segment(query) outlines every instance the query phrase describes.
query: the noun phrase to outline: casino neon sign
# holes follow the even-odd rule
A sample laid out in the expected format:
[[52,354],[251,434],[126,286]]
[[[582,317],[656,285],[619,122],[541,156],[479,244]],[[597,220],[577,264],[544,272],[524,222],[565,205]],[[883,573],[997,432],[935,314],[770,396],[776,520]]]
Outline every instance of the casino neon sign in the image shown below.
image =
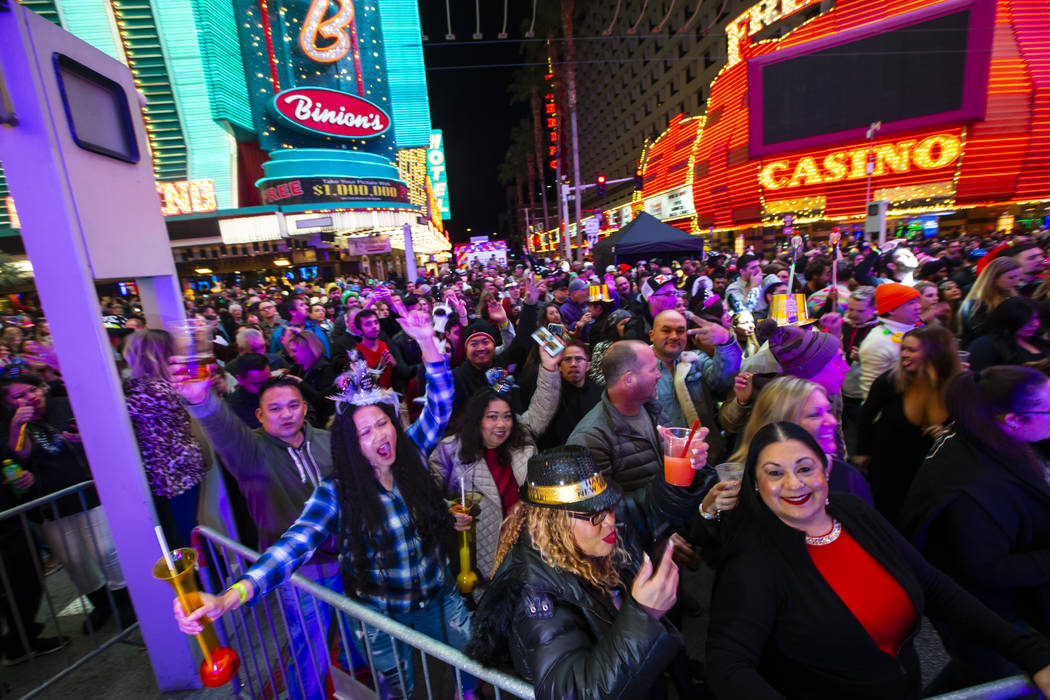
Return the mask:
[[872,159],[872,177],[909,172],[913,167],[918,170],[935,170],[954,164],[961,155],[962,145],[958,136],[947,134],[936,134],[920,139],[907,139],[892,143],[880,143],[871,148],[866,145],[854,149],[833,151],[825,155],[822,159],[817,156],[802,156],[797,161],[781,160],[765,162],[759,172],[759,183],[763,188],[771,190],[786,189],[867,178],[869,154]]

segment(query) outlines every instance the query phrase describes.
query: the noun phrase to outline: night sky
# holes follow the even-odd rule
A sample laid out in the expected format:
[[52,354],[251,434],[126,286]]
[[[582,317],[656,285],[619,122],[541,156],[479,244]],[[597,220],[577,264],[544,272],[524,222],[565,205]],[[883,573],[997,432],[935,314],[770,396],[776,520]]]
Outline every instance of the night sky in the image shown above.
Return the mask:
[[451,42],[445,40],[447,23],[444,2],[430,0],[422,4],[423,33],[430,38],[423,44],[430,101],[432,127],[443,131],[452,218],[444,223],[453,242],[464,242],[472,235],[490,235],[499,229],[500,216],[506,212],[506,192],[497,179],[498,167],[508,147],[510,129],[529,113],[526,104],[511,105],[506,86],[512,81],[513,68],[484,66],[521,63],[523,59],[519,51],[523,17],[520,13],[532,8],[525,3],[510,2],[511,17],[508,23],[508,40],[496,40],[503,22],[503,3],[481,1],[483,41],[472,40],[476,24],[473,1],[452,0],[452,27],[457,39]]

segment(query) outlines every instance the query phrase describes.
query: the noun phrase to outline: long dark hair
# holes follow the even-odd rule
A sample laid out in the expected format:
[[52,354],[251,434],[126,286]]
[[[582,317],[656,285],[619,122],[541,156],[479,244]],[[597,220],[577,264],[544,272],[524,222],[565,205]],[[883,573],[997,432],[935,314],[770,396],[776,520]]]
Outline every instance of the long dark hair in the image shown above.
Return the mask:
[[[331,432],[331,447],[337,491],[340,499],[340,526],[343,540],[344,556],[342,564],[344,581],[352,585],[344,586],[348,595],[364,591],[375,592],[367,572],[375,566],[368,554],[368,544],[375,551],[386,551],[394,546],[393,537],[388,530],[373,468],[362,453],[353,415],[363,407],[348,405],[347,410],[335,417]],[[446,558],[452,551],[453,519],[443,499],[442,494],[420,457],[419,448],[405,432],[392,407],[381,403],[376,405],[389,417],[396,431],[396,459],[392,467],[395,483],[409,511],[412,528],[421,541],[423,552],[437,550]]]
[[1038,306],[1034,300],[1021,296],[1007,298],[988,314],[987,323],[994,334],[1005,339],[1012,345],[1016,345],[1016,334],[1031,321],[1033,316],[1038,313]]
[[490,387],[484,387],[476,392],[467,403],[457,427],[456,434],[460,441],[460,459],[465,464],[470,464],[482,458],[486,451],[481,434],[481,423],[484,415],[492,401],[501,401],[507,404],[512,413],[512,425],[509,435],[497,451],[500,463],[507,465],[511,464],[511,456],[514,451],[527,445],[527,437],[514,409],[514,404],[509,397],[500,394]]
[[1015,438],[1001,428],[999,418],[1006,413],[1020,413],[1027,410],[1046,410],[1040,405],[1036,393],[1049,380],[1045,375],[1029,367],[1010,365],[990,367],[979,372],[966,372],[955,377],[946,388],[945,402],[949,415],[959,428],[988,451],[1010,462],[1020,462],[1035,466],[1037,456],[1030,445]]
[[748,447],[744,473],[741,482],[739,501],[736,507],[727,514],[725,525],[725,554],[731,554],[737,547],[747,547],[754,542],[743,534],[760,530],[763,537],[772,537],[785,544],[804,542],[804,533],[785,524],[769,509],[758,493],[757,469],[759,456],[766,447],[772,444],[793,440],[803,443],[817,458],[823,469],[827,472],[827,457],[813,436],[805,429],[794,423],[782,421],[768,424],[757,431]]

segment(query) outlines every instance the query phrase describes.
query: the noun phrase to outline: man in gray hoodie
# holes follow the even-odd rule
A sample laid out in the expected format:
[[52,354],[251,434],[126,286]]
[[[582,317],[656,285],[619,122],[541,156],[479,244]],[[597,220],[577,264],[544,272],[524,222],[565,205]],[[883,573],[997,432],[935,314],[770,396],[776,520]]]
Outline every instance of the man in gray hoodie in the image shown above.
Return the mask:
[[[333,472],[329,431],[314,428],[305,420],[308,407],[295,377],[272,377],[260,387],[256,416],[262,426],[252,431],[211,389],[208,381],[176,382],[177,389],[188,412],[199,421],[227,469],[237,480],[258,529],[260,550],[264,550],[276,541],[295,522],[318,483]],[[326,606],[322,606],[322,625],[317,625],[313,605],[305,601],[301,606],[302,619],[291,596],[285,596],[284,602],[292,645],[298,652],[303,695],[294,679],[295,663],[289,664],[288,686],[294,698],[324,698],[323,683],[324,666],[319,658],[317,670],[311,662],[309,651],[312,644],[323,655],[329,616]],[[338,593],[342,593],[342,582],[339,574],[336,544],[331,540],[321,545],[314,557],[299,570],[307,578]]]

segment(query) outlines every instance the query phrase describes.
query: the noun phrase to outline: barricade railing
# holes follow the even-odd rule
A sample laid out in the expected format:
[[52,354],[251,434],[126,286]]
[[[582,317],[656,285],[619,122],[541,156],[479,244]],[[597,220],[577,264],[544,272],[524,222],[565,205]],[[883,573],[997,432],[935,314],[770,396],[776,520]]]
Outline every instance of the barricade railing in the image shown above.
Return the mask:
[[[78,590],[69,562],[81,569],[95,565],[102,571],[114,564],[103,560],[103,550],[111,550],[111,542],[99,542],[105,529],[101,509],[89,508],[85,492],[94,486],[92,481],[86,481],[0,512],[0,591],[4,630],[0,643],[0,656],[5,667],[17,667],[17,672],[6,673],[0,695],[9,694],[26,698],[34,696],[127,637],[138,625],[128,603],[119,605],[112,591],[106,586],[89,600],[87,594],[97,592]],[[91,622],[90,612],[94,604],[109,606],[110,617],[116,619],[116,629],[106,637]],[[61,563],[61,569],[45,575],[41,549],[50,549],[54,567]],[[63,627],[63,620],[73,621],[73,630]],[[70,513],[70,499],[80,508]],[[60,612],[77,610],[70,612],[60,621]],[[42,611],[47,622],[38,621]],[[86,634],[79,623],[82,618]],[[65,500],[60,510],[59,500]]]
[[1017,698],[1042,697],[1026,675],[1015,675],[987,683],[931,697],[926,700],[1012,700]]
[[[291,587],[304,596],[307,603],[320,618],[319,603],[331,606],[336,612],[336,626],[343,650],[363,639],[371,684],[347,675],[346,669],[333,668],[335,697],[351,699],[385,697],[380,690],[380,676],[374,664],[365,632],[366,626],[373,627],[402,642],[421,656],[427,699],[447,697],[434,688],[427,660],[433,658],[446,664],[454,673],[454,697],[462,699],[462,672],[493,685],[496,697],[534,698],[533,688],[521,679],[480,665],[456,649],[297,574],[254,606],[243,606],[221,620],[219,635],[235,645],[242,661],[240,676],[231,689],[233,694],[263,699],[277,698],[287,691],[294,697],[308,697],[301,668],[296,662],[287,630],[287,613],[278,596]],[[257,552],[203,525],[194,531],[205,588],[217,593],[240,577],[260,556]],[[1038,691],[1025,675],[1018,675],[936,696],[927,700],[1010,700],[1016,698],[1039,697]],[[296,614],[302,619],[304,597],[291,594]],[[324,687],[319,669],[313,668],[315,687]],[[325,639],[307,639],[309,645],[326,644]]]
[[[241,670],[231,689],[232,694],[260,699],[280,698],[286,692],[293,698],[315,698],[316,688],[325,688],[337,698],[373,698],[390,696],[390,685],[404,690],[413,684],[406,679],[404,652],[418,657],[426,698],[464,697],[464,673],[493,687],[495,697],[534,698],[533,687],[519,678],[483,666],[452,647],[297,574],[255,604],[242,607],[220,619],[217,631],[226,644],[234,646],[241,658]],[[204,589],[218,593],[234,582],[261,556],[257,552],[203,525],[194,530],[194,545],[198,552]],[[323,606],[330,606],[335,617],[325,638],[316,632],[305,637],[310,659],[316,658],[317,645],[330,650],[333,639],[341,643],[342,658],[327,669],[309,663],[302,664],[290,636],[289,623],[308,630],[307,618],[323,619]],[[401,643],[390,644],[396,662],[397,678],[384,678],[376,666],[368,627],[380,631]],[[348,661],[357,649],[358,667]],[[432,670],[430,660],[441,662]]]

